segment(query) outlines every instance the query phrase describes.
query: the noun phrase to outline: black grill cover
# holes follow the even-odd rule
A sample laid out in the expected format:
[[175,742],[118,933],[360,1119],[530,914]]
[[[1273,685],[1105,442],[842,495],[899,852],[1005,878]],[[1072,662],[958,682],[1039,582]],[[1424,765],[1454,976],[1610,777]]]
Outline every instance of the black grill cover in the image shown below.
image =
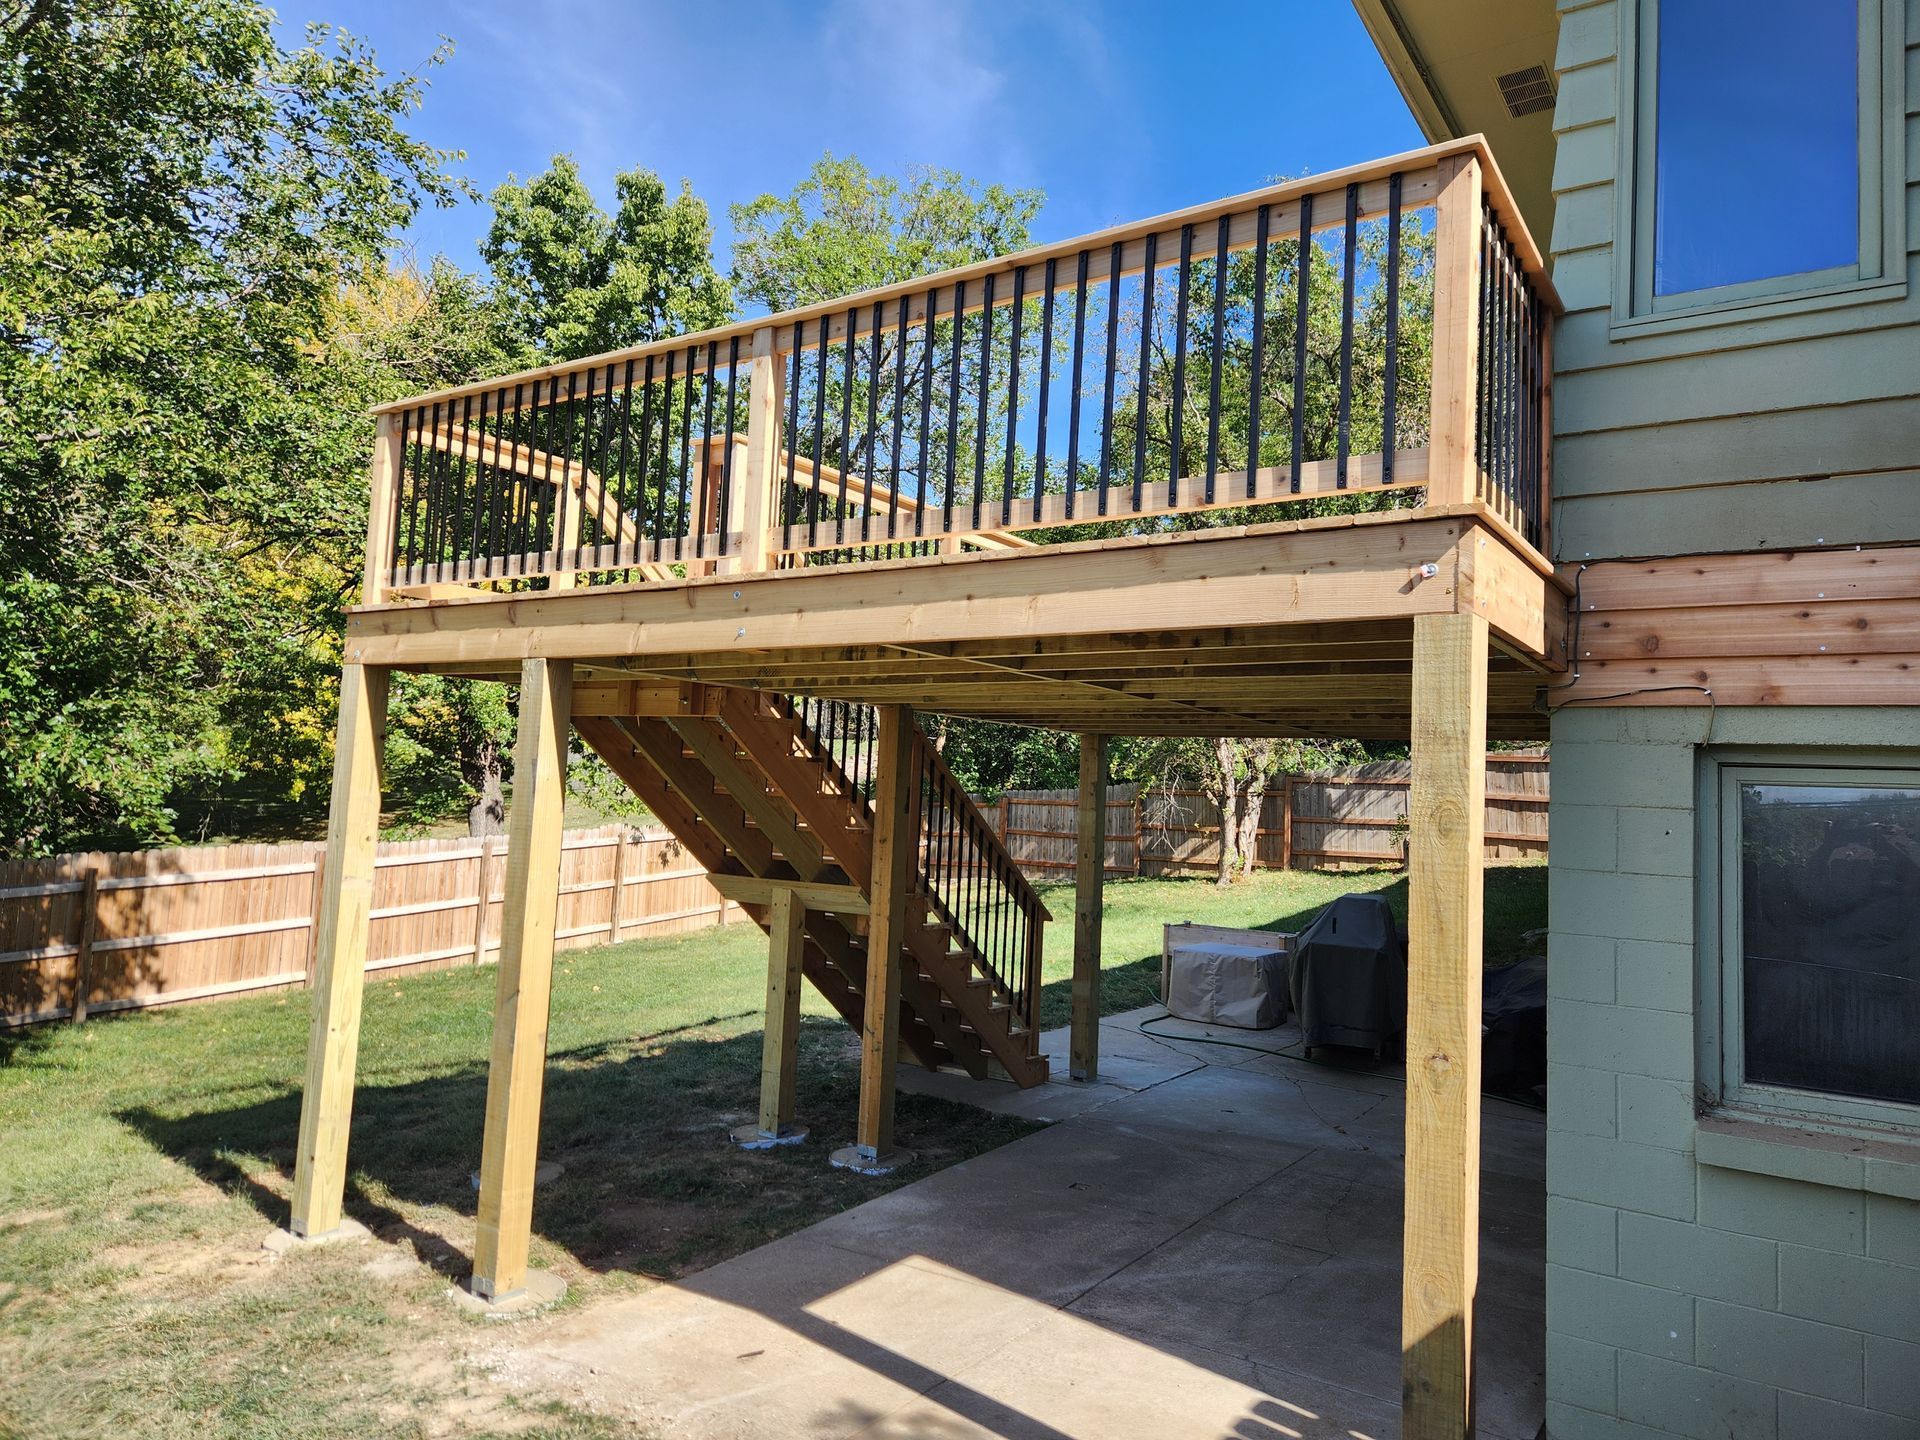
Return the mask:
[[1404,1032],[1407,1008],[1405,947],[1387,902],[1378,895],[1349,895],[1328,906],[1300,936],[1290,961],[1288,986],[1307,1049],[1328,1045],[1364,1048],[1379,1053]]
[[1544,1088],[1546,1080],[1547,961],[1536,956],[1485,973],[1483,992],[1483,1089],[1494,1093],[1529,1096]]

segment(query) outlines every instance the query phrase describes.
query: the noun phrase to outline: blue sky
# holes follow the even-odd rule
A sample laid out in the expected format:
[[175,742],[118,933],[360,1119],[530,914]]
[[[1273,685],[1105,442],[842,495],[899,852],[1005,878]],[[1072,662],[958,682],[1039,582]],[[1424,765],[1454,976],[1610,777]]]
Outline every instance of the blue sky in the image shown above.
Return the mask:
[[[1418,130],[1347,0],[1228,1],[1186,9],[1146,0],[868,0],[562,3],[557,0],[457,0],[441,5],[380,0],[281,0],[279,15],[291,33],[312,19],[340,25],[369,40],[389,71],[422,67],[444,34],[455,43],[453,58],[436,69],[412,130],[425,141],[468,153],[459,169],[484,192],[509,176],[538,173],[554,153],[572,153],[605,204],[615,170],[640,165],[691,184],[712,209],[723,267],[731,244],[726,205],[796,185],[823,150],[855,154],[877,171],[928,164],[1047,193],[1035,239],[1050,240],[1249,189],[1278,175],[1322,171],[1420,145]],[[423,213],[412,237],[422,256],[438,251],[474,269],[486,206]]]

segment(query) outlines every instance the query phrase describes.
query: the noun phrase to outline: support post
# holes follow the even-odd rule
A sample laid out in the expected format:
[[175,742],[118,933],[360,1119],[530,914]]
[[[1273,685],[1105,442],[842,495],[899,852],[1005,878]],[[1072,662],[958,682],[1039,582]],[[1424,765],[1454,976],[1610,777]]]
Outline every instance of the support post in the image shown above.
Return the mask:
[[721,573],[763,573],[772,569],[775,522],[778,512],[781,457],[783,453],[782,418],[785,378],[772,326],[756,329],[752,341],[748,404],[748,431],[744,473],[736,479],[726,523],[742,535],[737,553],[720,560]]
[[861,1085],[855,1146],[835,1153],[834,1163],[875,1174],[895,1169],[908,1158],[895,1152],[893,1133],[901,987],[901,969],[915,836],[910,832],[917,778],[913,771],[915,726],[912,711],[902,704],[878,706],[877,785],[874,801],[873,854],[862,1039]]
[[1477,495],[1476,418],[1481,275],[1482,176],[1477,155],[1450,156],[1439,162],[1439,189],[1435,203],[1435,268],[1430,410],[1431,420],[1427,492],[1429,506],[1467,503]]
[[343,668],[334,772],[312,987],[314,994],[289,1230],[297,1237],[310,1239],[331,1234],[341,1228],[348,1143],[375,872],[389,678],[387,669],[349,663]]
[[1106,819],[1105,742],[1100,735],[1083,734],[1080,738],[1072,1006],[1070,1042],[1070,1075],[1075,1080],[1094,1081],[1098,1074],[1102,923]]
[[1409,796],[1409,934],[1403,1302],[1403,1432],[1408,1440],[1461,1440],[1474,1434],[1473,1324],[1479,1223],[1482,933],[1488,625],[1478,614],[1441,614],[1414,617],[1412,775]]
[[473,941],[473,964],[477,967],[484,962],[488,924],[491,912],[494,862],[496,843],[492,836],[484,837],[478,863],[477,892],[478,898]]
[[97,931],[98,918],[100,866],[93,863],[86,871],[78,902],[79,935],[76,948],[74,990],[70,1011],[71,1023],[84,1023],[87,1018],[93,981],[93,955]]
[[472,1292],[495,1304],[515,1298],[526,1284],[560,872],[572,678],[570,664],[543,659],[523,661],[500,952],[487,1097]]
[[734,1130],[735,1141],[746,1148],[761,1149],[804,1141],[807,1131],[794,1125],[801,990],[803,973],[805,904],[791,886],[775,885],[768,911],[769,949],[759,1122]]
[[395,527],[403,469],[400,418],[389,412],[379,417],[370,472],[369,523],[363,575],[362,604],[383,605],[394,564]]

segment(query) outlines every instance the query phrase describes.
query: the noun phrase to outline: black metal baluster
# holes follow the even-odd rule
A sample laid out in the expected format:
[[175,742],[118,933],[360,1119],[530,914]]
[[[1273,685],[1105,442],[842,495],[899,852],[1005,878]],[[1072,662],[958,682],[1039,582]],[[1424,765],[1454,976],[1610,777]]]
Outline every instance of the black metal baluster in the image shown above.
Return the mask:
[[963,279],[954,288],[952,351],[949,382],[948,417],[942,533],[950,533],[953,528],[953,510],[956,498],[957,470],[957,451],[964,338],[965,296],[966,285]]
[[668,351],[666,359],[659,403],[660,417],[660,442],[658,455],[654,463],[655,479],[655,514],[650,557],[656,564],[661,560],[667,529],[667,495],[669,486],[668,471],[671,448],[671,428],[673,392],[677,351]]
[[693,451],[691,436],[691,425],[695,407],[693,395],[694,374],[699,359],[697,346],[689,346],[681,379],[680,414],[680,446],[676,489],[675,560],[684,560],[688,541],[694,528],[691,516],[690,492],[692,487]]
[[881,331],[884,317],[882,302],[876,301],[872,308],[867,391],[867,420],[864,444],[866,459],[862,482],[862,505],[860,536],[863,543],[870,539],[870,525],[878,467],[878,395],[880,384],[881,352]]
[[731,508],[735,423],[739,352],[739,338],[736,334],[729,341],[729,372],[726,389],[724,443],[719,493],[716,507],[718,535],[715,552],[721,556],[727,555]]
[[934,373],[936,289],[929,289],[924,300],[925,337],[920,380],[921,397],[919,423],[917,479],[917,505],[914,513],[913,532],[916,537],[924,536],[928,498],[927,494],[931,461],[931,444],[932,396]]
[[1290,493],[1301,493],[1305,442],[1306,366],[1308,348],[1309,306],[1314,245],[1312,234],[1313,197],[1309,194],[1301,196],[1296,266],[1295,329],[1291,403],[1292,407],[1290,472]]
[[1105,366],[1097,512],[1102,517],[1107,515],[1111,473],[1112,431],[1118,357],[1118,316],[1123,246],[1115,241],[1109,255],[1107,320],[1105,342]]
[[709,515],[712,511],[713,492],[711,471],[714,447],[715,370],[717,362],[717,341],[709,341],[702,374],[703,429],[700,449],[699,476],[692,532],[695,558],[704,558]]
[[1350,183],[1346,188],[1346,203],[1343,254],[1341,333],[1336,450],[1336,489],[1348,489],[1348,463],[1351,445],[1352,367],[1358,236],[1358,183]]
[[1382,416],[1382,484],[1390,486],[1394,481],[1394,470],[1397,447],[1397,403],[1399,332],[1399,299],[1402,235],[1402,174],[1396,171],[1389,175],[1387,258],[1385,285],[1385,347]]
[[1168,503],[1177,505],[1184,462],[1184,411],[1186,356],[1189,322],[1190,273],[1194,227],[1188,223],[1182,227],[1178,269],[1175,323],[1175,349],[1170,420]]
[[990,273],[984,278],[981,339],[975,445],[975,470],[971,509],[973,530],[981,529],[985,482],[985,462],[989,409],[990,380],[995,282],[995,276]]
[[467,577],[474,578],[480,573],[482,555],[489,549],[489,530],[493,493],[497,483],[498,463],[490,467],[487,462],[487,421],[490,410],[491,394],[483,392],[480,397],[480,412],[477,426],[470,442],[474,447],[476,483]]
[[791,371],[787,387],[787,420],[782,440],[786,456],[786,471],[779,498],[783,551],[791,552],[794,515],[793,497],[796,483],[798,452],[800,447],[799,424],[799,395],[802,383],[802,326],[797,321],[791,331]]
[[818,323],[818,344],[816,352],[816,397],[814,409],[812,458],[813,475],[808,504],[808,550],[817,544],[817,531],[825,487],[823,463],[827,397],[827,369],[829,358],[829,318],[823,314]]
[[890,452],[890,476],[886,531],[890,541],[896,536],[898,511],[901,503],[901,455],[903,439],[904,413],[906,406],[905,376],[907,363],[907,334],[908,298],[902,294],[897,305],[894,351],[894,379]]
[[[588,369],[579,425],[579,464],[582,472],[590,470],[593,464],[593,412],[596,372]],[[580,521],[587,522],[589,535],[595,533],[590,518],[585,515],[585,487],[577,481],[570,461],[564,473],[564,479],[569,488],[579,492],[580,502],[574,509],[575,526],[568,539],[575,553],[575,566],[578,566],[582,538]],[[569,431],[571,436],[572,417],[570,412]]]
[[1130,507],[1136,512],[1142,507],[1147,445],[1147,415],[1150,391],[1153,296],[1156,264],[1157,235],[1150,234],[1145,238],[1142,286],[1141,333],[1135,409],[1135,439]]
[[1037,400],[1036,445],[1032,516],[1035,522],[1040,521],[1046,484],[1048,439],[1048,409],[1051,386],[1052,342],[1055,295],[1056,261],[1051,258],[1045,264],[1041,322],[1042,333],[1039,363],[1039,386]]
[[[411,470],[410,502],[408,506],[406,538],[407,563],[409,570],[420,561],[419,539],[426,507],[430,502],[432,449],[422,436],[429,423],[427,409],[423,406],[414,410],[414,460]],[[432,410],[437,422],[438,405]]]
[[[469,394],[462,398],[459,430],[453,438],[458,469],[448,512],[447,537],[451,552],[449,578],[458,574],[463,558],[459,547],[463,533],[467,528],[467,514],[473,508],[470,496],[479,483],[479,468],[476,461],[472,482],[468,473],[469,456],[467,452],[472,443],[472,420],[473,396]],[[471,551],[465,558],[471,572]]]
[[1229,259],[1230,217],[1222,215],[1218,221],[1214,261],[1214,291],[1212,315],[1212,344],[1207,449],[1204,500],[1210,504],[1214,501],[1219,461],[1219,438],[1222,398],[1222,375],[1225,346],[1225,303]]
[[[619,438],[618,480],[615,492],[616,521],[615,544],[615,562],[631,564],[636,558],[638,524],[635,518],[635,507],[630,507],[628,491],[631,455],[631,404],[636,360],[629,358],[624,369],[618,422]],[[634,521],[635,540],[629,542],[625,535],[629,521]]]
[[1007,419],[1001,519],[1002,526],[1011,524],[1017,451],[1016,434],[1019,411],[1019,394],[1022,365],[1022,337],[1026,267],[1016,267],[1011,312]]
[[524,382],[514,386],[513,413],[510,433],[523,463],[511,491],[505,545],[509,563],[502,566],[503,572],[523,573],[528,545],[527,531],[533,488],[533,448],[528,442],[527,419],[525,413],[526,387]]
[[[573,552],[572,559],[577,565],[578,533],[577,517],[572,517],[576,523],[569,525],[561,523],[570,516],[571,507],[564,502],[564,496],[556,490],[555,503],[554,563],[556,570],[569,569],[569,551]],[[564,412],[558,485],[572,488],[572,472],[575,424],[575,407],[578,371],[568,373],[566,407]]]
[[1264,390],[1264,337],[1270,221],[1270,207],[1262,204],[1257,211],[1249,385],[1249,424],[1247,454],[1246,496],[1250,500],[1256,497],[1262,438],[1262,405]]
[[[636,534],[629,556],[630,563],[638,563],[647,538],[648,496],[648,478],[652,471],[651,456],[654,358],[650,355],[645,358],[641,380],[641,411],[639,423],[639,452],[635,466],[635,490],[632,510]],[[658,529],[657,524],[652,528],[657,543]]]
[[849,473],[853,464],[852,447],[852,418],[856,364],[856,340],[858,329],[859,309],[855,306],[849,308],[845,318],[839,456],[834,538],[837,545],[845,542],[845,524],[848,501]]
[[[558,452],[562,414],[559,379],[551,376],[546,382],[546,405],[536,407],[537,444],[541,482],[538,492],[538,505],[533,534],[528,549],[529,557],[551,555],[556,542],[559,483],[555,477],[555,458]],[[538,573],[544,573],[548,567],[546,558],[534,560]],[[537,381],[532,399],[539,400],[539,387]]]
[[1074,326],[1071,353],[1071,383],[1065,512],[1067,519],[1073,519],[1078,488],[1078,471],[1085,336],[1086,301],[1090,253],[1083,249],[1077,255]]

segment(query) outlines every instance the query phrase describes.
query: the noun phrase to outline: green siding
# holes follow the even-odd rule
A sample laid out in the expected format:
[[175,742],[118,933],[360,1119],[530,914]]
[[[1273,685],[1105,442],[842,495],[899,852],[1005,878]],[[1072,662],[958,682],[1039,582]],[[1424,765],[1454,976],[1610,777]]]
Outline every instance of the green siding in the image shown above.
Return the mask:
[[[1561,1],[1552,250],[1556,286],[1569,310],[1556,335],[1554,486],[1558,559],[1608,558],[1920,540],[1920,487],[1913,474],[1920,414],[1920,113],[1920,0],[1906,0],[1905,114],[1906,195],[1889,198],[1907,212],[1904,298],[1844,304],[1645,333],[1620,332],[1615,324],[1619,104],[1630,79],[1619,72],[1619,37],[1631,0]],[[1754,216],[1730,217],[1730,224],[1764,223],[1765,205],[1792,198],[1757,196]]]
[[1920,1434],[1920,1200],[1863,1189],[1864,1166],[1845,1183],[1809,1179],[1741,1167],[1720,1130],[1702,1134],[1695,1113],[1698,1035],[1695,885],[1699,744],[1710,731],[1716,745],[1920,748],[1920,709],[1576,708],[1555,715],[1549,960],[1547,1417],[1552,1440],[1797,1439]]

